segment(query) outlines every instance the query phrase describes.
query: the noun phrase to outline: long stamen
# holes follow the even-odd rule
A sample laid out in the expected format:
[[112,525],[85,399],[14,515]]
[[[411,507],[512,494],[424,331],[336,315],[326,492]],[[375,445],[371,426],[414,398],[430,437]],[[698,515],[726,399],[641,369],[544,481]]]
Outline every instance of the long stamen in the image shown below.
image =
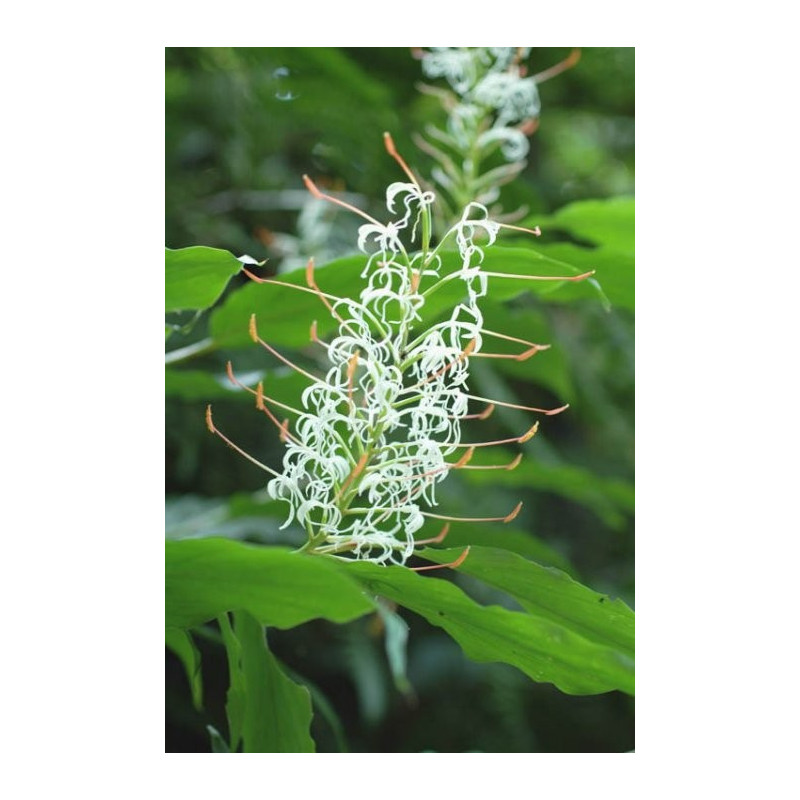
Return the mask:
[[[491,277],[529,280],[544,281],[565,281],[576,282],[584,280],[595,274],[597,270],[593,270],[574,276],[539,276],[516,274],[490,272],[481,270],[481,274]],[[453,274],[458,275],[458,273]]]
[[205,417],[208,429],[211,433],[218,436],[230,447],[252,463],[275,477],[280,477],[279,473],[257,460],[235,444],[217,429],[213,422],[211,408],[208,404]]
[[399,482],[400,481],[421,479],[433,476],[450,469],[463,468],[471,459],[474,454],[474,448],[469,448],[459,461],[452,464],[446,463],[445,465],[423,473],[393,478],[390,480]]
[[438,535],[432,538],[421,540],[415,540],[415,546],[426,544],[440,543],[444,540],[448,533],[450,528],[450,524],[448,521],[444,526]]
[[547,80],[576,65],[580,59],[581,55],[581,48],[574,48],[567,58],[553,66],[533,76],[535,82],[540,83]]
[[529,407],[500,401],[496,400],[490,401],[484,398],[467,394],[466,396],[470,399],[486,402],[491,402],[497,405],[514,409],[533,412],[542,413],[547,416],[552,416],[562,412],[569,408],[569,404],[553,409],[545,409],[533,407]]
[[259,337],[256,325],[256,314],[251,314],[249,326],[249,332],[252,340],[262,346],[283,363],[316,383],[321,382],[321,379],[304,370],[290,361],[282,355],[270,345]]
[[420,571],[432,570],[446,568],[450,568],[454,569],[461,565],[467,557],[470,550],[470,546],[467,546],[466,548],[459,558],[452,562],[447,564],[442,564],[430,565],[421,567],[409,568],[410,570],[419,572]]
[[454,522],[502,522],[506,523],[514,520],[521,510],[522,504],[521,500],[514,509],[509,514],[504,517],[478,518],[456,517],[435,514],[428,512],[419,512],[424,516],[435,519],[439,519]]
[[541,230],[538,225],[532,229],[524,227],[514,225],[506,223],[498,223],[499,227],[503,228],[517,231],[522,232],[529,233],[535,236],[541,236]]
[[357,214],[374,224],[381,225],[378,221],[363,211],[352,205],[344,201],[321,192],[308,175],[303,175],[302,177],[306,187],[315,198],[326,200]]
[[420,186],[418,181],[404,160],[397,151],[393,140],[389,132],[384,132],[384,144],[389,155],[395,159],[401,168],[406,174],[414,185],[419,189]]
[[527,345],[537,350],[544,350],[548,349],[552,346],[548,344],[538,344],[516,337],[482,328],[481,333],[485,335],[493,336],[501,339]]
[[538,352],[538,348],[534,347],[519,354],[509,354],[491,353],[483,352],[475,353],[472,357],[481,358],[502,359],[520,361],[524,361],[533,356]]
[[304,413],[290,406],[267,396],[263,394],[263,383],[259,381],[255,390],[239,381],[234,375],[231,360],[226,363],[226,371],[229,381],[236,386],[252,394],[256,397],[256,407],[263,411],[264,401],[265,401],[291,412],[299,415]]
[[453,468],[476,470],[498,470],[500,469],[509,471],[513,470],[518,466],[522,459],[522,453],[519,453],[512,461],[507,464],[499,465],[464,465],[458,466],[454,465]]
[[492,414],[495,408],[495,403],[488,403],[487,407],[481,412],[477,414],[470,414],[462,416],[457,416],[449,415],[447,419],[456,419],[461,420],[474,419],[485,420]]
[[537,432],[539,425],[538,419],[531,428],[526,433],[519,437],[515,437],[506,439],[480,443],[445,443],[449,446],[458,447],[485,447],[503,444],[518,443],[524,443],[530,440]]

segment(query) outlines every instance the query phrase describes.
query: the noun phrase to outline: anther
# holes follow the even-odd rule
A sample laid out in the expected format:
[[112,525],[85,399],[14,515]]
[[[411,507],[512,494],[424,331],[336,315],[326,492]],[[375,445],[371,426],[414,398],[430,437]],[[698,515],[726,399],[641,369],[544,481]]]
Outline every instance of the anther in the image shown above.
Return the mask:
[[415,186],[419,189],[419,183],[413,173],[404,160],[397,151],[390,133],[388,132],[384,132],[384,144],[389,155],[395,159],[401,168],[406,174]]
[[506,523],[513,521],[518,515],[521,509],[523,503],[520,501],[512,512],[502,520]]

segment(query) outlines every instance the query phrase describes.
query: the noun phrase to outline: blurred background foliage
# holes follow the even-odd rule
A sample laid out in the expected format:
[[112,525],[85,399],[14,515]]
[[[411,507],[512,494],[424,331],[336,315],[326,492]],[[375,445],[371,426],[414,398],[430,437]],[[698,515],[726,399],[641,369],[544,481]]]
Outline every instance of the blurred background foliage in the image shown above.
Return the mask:
[[[632,296],[634,155],[634,49],[588,48],[574,68],[542,84],[540,128],[532,137],[527,169],[500,195],[503,208],[544,229],[535,246],[578,249],[603,285],[602,263],[631,265],[630,300],[606,308],[595,298],[558,292],[546,297],[526,292],[507,303],[485,302],[486,327],[554,345],[528,362],[474,360],[474,385],[482,395],[545,408],[570,403],[567,413],[543,420],[538,436],[519,448],[526,456],[517,471],[461,472],[440,485],[440,503],[452,513],[495,514],[523,499],[523,513],[510,525],[471,531],[455,525],[447,544],[490,542],[494,534],[531,559],[566,570],[588,586],[633,604],[634,328]],[[267,261],[261,275],[294,269],[313,254],[318,264],[354,252],[358,219],[310,200],[300,178],[305,173],[382,219],[385,186],[403,178],[383,148],[382,131],[391,130],[401,154],[422,177],[430,173],[431,160],[413,145],[412,134],[444,119],[438,100],[417,90],[422,70],[408,48],[166,48],[166,245],[172,249],[204,244]],[[270,646],[296,678],[310,687],[316,710],[313,732],[319,751],[414,752],[422,751],[553,752],[625,751],[633,748],[633,699],[618,693],[579,698],[533,682],[509,665],[470,663],[449,637],[404,609],[401,614],[409,626],[407,686],[393,679],[384,648],[382,620],[374,617],[339,626],[319,620],[289,631],[270,631]],[[206,432],[204,406],[213,400],[215,418],[229,437],[268,464],[279,464],[283,446],[243,392],[233,390],[225,377],[225,361],[232,358],[241,381],[267,377],[271,396],[290,402],[298,397],[304,381],[284,372],[255,346],[221,347],[208,343],[209,332],[247,280],[238,275],[210,312],[167,316],[167,536],[173,538],[219,535],[265,543],[295,543],[304,537],[296,530],[279,531],[286,509],[266,500],[262,473]],[[205,710],[195,710],[183,667],[170,652],[167,656],[167,750],[199,752],[211,750],[206,725],[225,731],[226,656],[212,628],[199,642],[204,664]],[[501,409],[464,435],[470,441],[518,434],[530,426],[529,414]],[[461,574],[450,576],[479,603],[516,607],[509,597]],[[529,62],[533,74],[565,58],[569,48],[533,48]],[[599,199],[571,226],[569,203]],[[293,357],[313,364],[310,348],[297,348]]]

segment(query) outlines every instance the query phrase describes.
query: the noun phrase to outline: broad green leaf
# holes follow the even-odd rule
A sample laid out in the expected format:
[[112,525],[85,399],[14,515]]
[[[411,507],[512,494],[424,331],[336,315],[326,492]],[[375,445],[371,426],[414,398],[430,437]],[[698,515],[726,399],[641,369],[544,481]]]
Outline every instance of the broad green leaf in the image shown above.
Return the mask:
[[[597,277],[613,306],[634,310],[635,199],[623,197],[603,200],[590,200],[573,203],[562,208],[549,217],[537,220],[545,233],[538,244],[541,251],[555,258],[566,260],[577,265],[593,265],[597,270]],[[547,234],[555,230],[564,231],[595,247],[585,248],[567,244],[547,244]],[[560,299],[570,299],[570,289],[559,294]]]
[[290,680],[283,672],[278,662],[268,648],[263,627],[259,621],[247,612],[238,611],[234,613],[234,632],[240,644],[241,671],[244,679],[245,697],[243,724],[243,752],[275,753],[315,752],[315,746],[309,732],[312,716],[311,700],[308,690]]
[[167,312],[186,310],[198,310],[210,307],[221,295],[231,277],[240,271],[242,263],[228,251],[209,247],[198,246],[175,250],[166,248],[165,300]]
[[[634,659],[634,613],[624,602],[593,591],[574,580],[559,570],[542,566],[513,553],[495,548],[472,547],[467,558],[459,567],[459,571],[473,576],[513,596],[530,614],[554,622],[596,644],[614,649]],[[435,550],[427,547],[421,554],[424,559],[438,563],[450,563],[460,555],[459,549]]]
[[425,577],[404,568],[384,568],[367,562],[353,562],[342,566],[371,592],[388,598],[424,617],[432,624],[443,629],[458,642],[468,657],[476,661],[508,663],[518,668],[535,681],[552,683],[565,693],[578,695],[595,694],[615,690],[634,694],[633,661],[617,649],[603,646],[556,622],[527,613],[509,611],[496,606],[483,607],[474,602],[453,584],[441,579]]
[[280,628],[290,628],[315,618],[323,618],[336,622],[347,622],[375,609],[361,589],[349,576],[341,572],[334,561],[294,552],[278,547],[253,546],[229,540],[208,538],[166,541],[166,625],[181,628],[196,626],[227,611],[238,609],[247,610],[263,624]]
[[[251,284],[234,293],[211,316],[211,336],[218,347],[232,348],[245,346],[251,342],[248,330],[250,315],[256,313],[259,336],[270,344],[294,347],[308,346],[310,323],[317,320],[319,336],[324,337],[336,329],[336,323],[318,297],[311,293],[294,287],[306,288],[304,269],[280,276],[281,284]],[[487,271],[508,274],[520,277],[489,279],[489,296],[495,300],[510,299],[526,292],[534,292],[546,299],[555,299],[569,287],[566,299],[603,297],[595,282],[585,280],[580,282],[527,280],[526,275],[573,277],[596,267],[585,258],[585,249],[573,248],[577,261],[574,265],[567,259],[573,254],[571,250],[563,258],[529,248],[493,247],[487,248],[482,268]],[[322,291],[336,297],[357,299],[366,284],[361,275],[367,256],[352,256],[337,260],[315,270],[315,279]],[[466,292],[462,281],[455,279],[447,282],[426,298],[423,314],[426,320],[431,320],[464,299]],[[444,251],[441,275],[451,274],[462,266],[457,252]],[[595,276],[602,286],[602,275]]]
[[538,218],[536,222],[542,226],[545,237],[549,229],[564,230],[599,247],[606,248],[633,257],[635,249],[635,200],[631,197],[618,197],[601,200],[585,200],[568,204],[546,218]]
[[247,701],[247,690],[245,677],[242,668],[242,646],[231,625],[227,612],[220,614],[217,618],[225,648],[228,665],[229,685],[226,697],[226,714],[228,719],[230,747],[233,752],[238,752],[243,736],[244,721]]
[[180,629],[167,627],[165,634],[166,646],[175,653],[184,666],[191,691],[193,704],[197,710],[202,708],[202,698],[203,692],[200,654],[189,632]]

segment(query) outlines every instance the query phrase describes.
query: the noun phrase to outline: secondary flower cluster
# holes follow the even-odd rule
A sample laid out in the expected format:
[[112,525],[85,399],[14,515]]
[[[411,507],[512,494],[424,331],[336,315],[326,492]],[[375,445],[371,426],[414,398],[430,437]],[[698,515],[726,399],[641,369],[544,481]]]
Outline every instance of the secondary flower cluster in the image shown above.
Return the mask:
[[[460,519],[423,510],[437,505],[436,486],[453,469],[513,468],[520,460],[501,466],[467,466],[476,447],[525,441],[536,433],[538,423],[522,435],[498,442],[462,443],[461,420],[487,417],[495,404],[468,392],[469,358],[479,356],[523,360],[548,347],[485,329],[478,300],[487,293],[489,277],[510,277],[482,269],[485,248],[493,243],[503,224],[490,219],[484,205],[469,202],[456,223],[431,248],[431,213],[435,195],[423,189],[385,134],[386,148],[408,175],[410,182],[394,182],[386,191],[386,207],[395,217],[384,224],[341,200],[321,192],[307,176],[304,181],[313,195],[358,213],[367,221],[359,227],[358,248],[365,254],[364,287],[358,299],[329,295],[317,286],[312,260],[306,269],[307,288],[293,287],[317,295],[339,325],[331,342],[321,341],[313,324],[311,338],[326,350],[330,366],[324,377],[316,377],[292,363],[259,336],[255,315],[249,327],[253,340],[311,380],[302,397],[302,409],[296,409],[267,397],[260,382],[255,390],[240,384],[229,365],[230,380],[255,394],[256,404],[279,428],[286,445],[282,473],[265,466],[227,439],[215,426],[208,407],[208,429],[273,476],[267,487],[269,495],[290,505],[285,527],[296,520],[309,534],[304,550],[369,560],[381,564],[404,564],[417,545],[442,538],[414,540],[427,518],[456,521]],[[443,321],[428,326],[421,315],[428,298],[451,281],[460,281],[464,292]],[[524,352],[514,355],[482,352],[486,336],[526,345]],[[295,415],[293,423],[280,422],[271,408],[282,408]],[[468,414],[470,400],[487,404],[483,412]],[[589,275],[560,278],[523,277],[533,280],[579,280]],[[518,514],[519,505],[508,515],[485,520],[508,521]],[[546,414],[559,413],[563,408],[549,410],[512,406]],[[288,285],[246,273],[260,283]],[[406,236],[419,247],[407,249],[401,236]]]
[[451,143],[466,154],[476,147],[481,150],[496,142],[500,143],[502,152],[508,161],[518,161],[527,154],[529,147],[525,133],[513,125],[538,117],[540,102],[535,78],[526,76],[520,62],[529,55],[530,48],[431,48],[421,54],[423,74],[431,78],[444,77],[459,98],[450,105],[447,128]]
[[[528,138],[537,128],[540,109],[538,84],[574,65],[580,56],[576,49],[567,59],[545,71],[529,76],[524,61],[529,56],[530,48],[432,48],[417,51],[424,75],[431,79],[444,78],[449,85],[450,91],[426,85],[419,88],[439,97],[448,116],[444,129],[431,125],[426,127],[427,139],[416,136],[415,143],[438,162],[432,173],[433,180],[452,198],[451,219],[467,202],[476,201],[489,205],[498,199],[502,185],[514,179],[525,167],[524,159],[529,150]],[[492,154],[498,149],[506,163],[491,162]]]

